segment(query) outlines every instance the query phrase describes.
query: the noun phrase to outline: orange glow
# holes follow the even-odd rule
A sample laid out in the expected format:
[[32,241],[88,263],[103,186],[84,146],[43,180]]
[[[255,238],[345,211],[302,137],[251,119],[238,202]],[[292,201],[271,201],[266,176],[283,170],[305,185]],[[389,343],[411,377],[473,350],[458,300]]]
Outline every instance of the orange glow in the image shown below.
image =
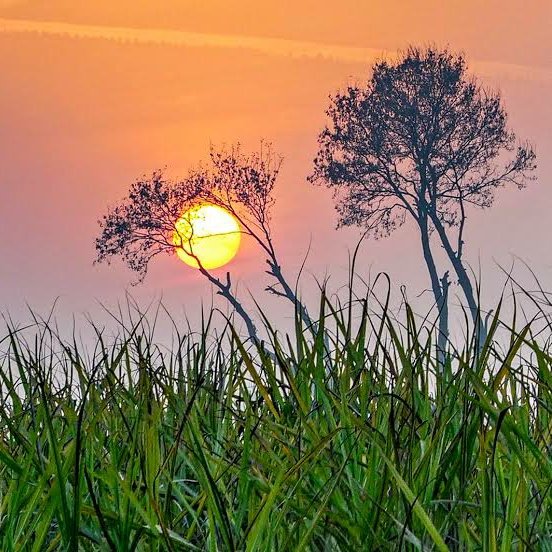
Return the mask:
[[173,235],[173,241],[178,257],[185,263],[192,267],[199,268],[199,263],[206,269],[212,269],[220,267],[231,261],[238,251],[241,239],[240,227],[235,217],[223,208],[214,205],[204,204],[193,207],[184,213],[175,225],[175,231]]
[[[307,266],[317,277],[347,264],[348,249],[357,241],[357,229],[334,230],[336,217],[330,190],[306,182],[317,149],[316,138],[327,121],[328,96],[350,85],[366,83],[373,62],[414,44],[445,46],[466,53],[469,68],[489,86],[502,91],[514,128],[544,152],[552,152],[552,111],[544,100],[552,94],[551,2],[543,0],[527,3],[511,0],[481,0],[407,2],[403,0],[322,2],[313,0],[292,3],[279,0],[161,0],[98,0],[89,3],[70,0],[0,0],[0,57],[3,77],[0,89],[0,259],[0,310],[26,315],[25,303],[50,307],[53,296],[67,297],[67,309],[82,312],[95,308],[97,298],[115,297],[133,276],[120,264],[90,270],[98,216],[126,195],[131,181],[164,167],[169,178],[182,178],[201,161],[208,161],[209,148],[241,142],[244,152],[256,152],[260,139],[266,139],[285,160],[276,186],[272,225],[274,239],[284,268],[292,274],[313,240]],[[541,259],[543,268],[550,256],[542,240],[526,240],[527,231],[549,236],[552,222],[548,214],[552,191],[531,185],[526,192],[504,191],[498,206],[474,218],[473,236],[485,236],[481,257],[508,260],[511,251],[523,251],[526,258]],[[427,276],[419,260],[417,233],[408,229],[387,240],[370,241],[370,249],[358,259],[359,271],[386,270],[400,279],[405,272],[413,286],[427,286]],[[167,258],[152,263],[153,273],[134,291],[146,300],[162,289],[166,300],[198,306],[207,284],[199,273]],[[263,257],[253,240],[244,239],[230,266],[234,280],[261,297],[266,286]],[[539,179],[551,178],[552,164],[550,156],[539,166]],[[22,235],[40,237],[40,246],[22,248]],[[310,279],[304,277],[305,293],[317,292]],[[289,315],[285,301],[273,303],[281,314]]]

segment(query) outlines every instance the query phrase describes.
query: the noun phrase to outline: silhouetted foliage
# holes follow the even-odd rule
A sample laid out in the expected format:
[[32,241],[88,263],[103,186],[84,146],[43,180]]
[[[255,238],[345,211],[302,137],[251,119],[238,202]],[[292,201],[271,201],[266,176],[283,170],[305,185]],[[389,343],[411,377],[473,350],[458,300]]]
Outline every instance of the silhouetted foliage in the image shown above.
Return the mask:
[[[246,155],[241,153],[239,145],[229,149],[211,150],[209,163],[192,171],[183,180],[171,182],[165,179],[160,171],[154,172],[151,177],[138,180],[131,187],[127,198],[113,208],[100,220],[101,232],[96,242],[97,257],[96,262],[110,261],[113,257],[121,257],[130,269],[138,273],[138,282],[142,281],[147,272],[149,262],[160,253],[175,254],[174,236],[177,222],[184,212],[197,205],[206,203],[219,206],[229,211],[238,219],[243,233],[251,236],[263,250],[269,268],[268,273],[276,279],[276,284],[268,286],[267,290],[292,301],[299,310],[304,321],[310,322],[306,308],[301,304],[283,276],[272,241],[271,230],[271,211],[275,201],[273,191],[281,167],[281,159],[274,155],[270,147],[262,144],[259,152]],[[220,280],[203,267],[200,260],[182,242],[181,247],[198,262],[200,272],[218,288],[218,293],[226,298],[247,323],[251,336],[256,335],[253,322],[231,291],[231,280],[228,272],[225,281]]]
[[467,206],[486,208],[491,206],[497,189],[507,183],[523,188],[529,174],[535,167],[535,153],[529,145],[517,144],[515,135],[507,126],[507,116],[498,93],[486,89],[467,74],[465,57],[444,50],[410,48],[395,64],[384,60],[374,65],[371,79],[365,85],[351,86],[334,96],[327,112],[330,122],[319,136],[319,150],[315,159],[311,182],[322,182],[334,190],[340,226],[359,225],[377,238],[389,235],[410,217],[418,226],[436,300],[443,305],[448,287],[447,275],[440,277],[435,266],[429,236],[434,229],[454,269],[475,320],[479,320],[478,309],[472,286],[462,259],[464,242],[463,237]]
[[130,269],[139,274],[139,281],[143,280],[147,272],[149,261],[161,252],[174,253],[172,237],[175,230],[175,223],[186,209],[201,201],[201,195],[210,183],[204,170],[191,173],[184,181],[173,183],[165,180],[161,171],[155,171],[150,178],[142,178],[132,184],[127,198],[108,212],[99,223],[101,227],[101,235],[96,239],[97,262],[110,261],[112,257],[121,257]]

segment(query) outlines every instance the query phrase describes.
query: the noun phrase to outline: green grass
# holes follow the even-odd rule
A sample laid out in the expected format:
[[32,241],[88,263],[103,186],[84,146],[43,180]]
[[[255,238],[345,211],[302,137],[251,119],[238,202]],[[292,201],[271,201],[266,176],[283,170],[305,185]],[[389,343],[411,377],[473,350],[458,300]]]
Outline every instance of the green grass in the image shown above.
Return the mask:
[[497,313],[481,351],[469,332],[461,347],[453,348],[444,368],[436,365],[433,327],[427,322],[419,324],[407,304],[399,321],[371,297],[343,309],[322,294],[315,337],[308,333],[297,316],[295,336],[280,336],[265,317],[266,348],[260,351],[241,341],[230,325],[215,340],[209,317],[199,335],[180,335],[172,353],[156,347],[140,323],[107,345],[99,332],[95,351],[88,356],[74,343],[62,343],[48,324],[37,325],[31,340],[28,332],[7,331],[3,346],[0,416],[0,551],[91,550],[328,551],[385,550],[552,550],[552,374],[552,351],[531,324],[516,329],[500,322]]

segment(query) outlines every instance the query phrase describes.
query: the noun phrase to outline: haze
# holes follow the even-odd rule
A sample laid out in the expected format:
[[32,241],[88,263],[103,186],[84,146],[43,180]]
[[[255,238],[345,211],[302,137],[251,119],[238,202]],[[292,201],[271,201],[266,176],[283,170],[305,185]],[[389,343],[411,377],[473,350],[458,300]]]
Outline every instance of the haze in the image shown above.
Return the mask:
[[[25,316],[26,303],[44,313],[59,296],[58,316],[70,319],[72,313],[100,312],[98,300],[110,306],[123,297],[134,275],[120,265],[92,267],[98,217],[122,196],[135,178],[163,166],[176,177],[207,155],[210,145],[241,141],[246,148],[255,148],[261,138],[268,139],[285,158],[274,221],[275,241],[288,274],[295,275],[311,243],[302,289],[307,296],[315,290],[314,278],[331,274],[335,287],[343,283],[350,250],[361,232],[336,230],[331,194],[306,183],[330,94],[350,82],[366,80],[372,61],[410,45],[433,43],[465,52],[474,73],[502,91],[514,130],[537,146],[539,179],[525,191],[503,190],[491,211],[470,213],[466,257],[476,269],[480,261],[486,290],[492,295],[504,278],[496,265],[509,266],[515,253],[527,261],[546,282],[551,277],[552,139],[552,74],[551,3],[544,2],[488,1],[373,2],[346,0],[338,3],[265,1],[217,2],[174,1],[156,2],[99,1],[86,6],[69,0],[32,1],[0,0],[0,57],[2,72],[0,91],[0,310],[17,319]],[[361,252],[360,273],[388,271],[396,285],[407,284],[413,296],[428,287],[415,231],[407,225],[388,240],[366,242]],[[168,256],[154,263],[144,285],[130,290],[142,303],[161,296],[170,307],[193,314],[201,302],[210,303],[211,289],[198,273]],[[257,294],[265,285],[262,262],[254,244],[246,240],[238,257],[228,266],[246,298],[246,288]],[[289,307],[263,294],[263,303],[273,305],[283,317],[290,316]]]

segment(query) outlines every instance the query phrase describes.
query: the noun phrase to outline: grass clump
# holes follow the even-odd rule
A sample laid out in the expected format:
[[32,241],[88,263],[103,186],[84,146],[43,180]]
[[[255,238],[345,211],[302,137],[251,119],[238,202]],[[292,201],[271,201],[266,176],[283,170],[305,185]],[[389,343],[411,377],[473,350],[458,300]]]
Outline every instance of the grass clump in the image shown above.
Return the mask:
[[33,340],[12,329],[7,332],[1,364],[0,449],[0,550],[228,551],[337,550],[552,550],[551,374],[552,352],[529,323],[518,329],[501,323],[498,310],[483,346],[470,334],[461,348],[450,347],[445,364],[438,366],[433,325],[418,322],[407,304],[399,321],[386,308],[366,297],[342,309],[322,293],[314,337],[302,327],[301,317],[297,315],[295,335],[281,337],[265,317],[266,343],[254,348],[243,342],[230,324],[215,340],[208,317],[199,335],[179,335],[172,352],[157,347],[139,323],[108,345],[99,331],[95,350],[87,356],[77,344],[60,341],[49,324],[37,325]]

